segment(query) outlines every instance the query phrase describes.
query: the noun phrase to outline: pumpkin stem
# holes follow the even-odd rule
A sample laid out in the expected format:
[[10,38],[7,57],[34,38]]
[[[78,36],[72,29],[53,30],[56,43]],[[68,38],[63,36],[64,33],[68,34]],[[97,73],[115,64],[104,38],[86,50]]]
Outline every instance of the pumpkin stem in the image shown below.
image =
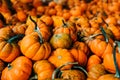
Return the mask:
[[38,78],[38,76],[36,74],[29,79],[30,80],[37,80]]
[[9,62],[7,66],[8,68],[9,71],[12,67],[10,63]]
[[114,63],[116,71],[115,77],[120,78],[120,70],[119,70],[116,58],[116,49],[118,42],[116,40],[115,43],[113,45],[113,55]]
[[80,66],[73,66],[74,69],[78,69],[84,72],[87,77],[88,75],[87,71],[82,67]]
[[37,32],[40,39],[40,40],[41,45],[44,41],[42,37],[42,35],[38,26],[37,27],[37,23],[33,20],[31,16],[30,15],[30,20],[35,24],[35,28],[34,31]]
[[119,41],[115,41],[116,44],[117,42],[118,47],[118,51],[120,54],[120,42]]
[[81,40],[85,41],[88,41],[92,39],[97,36],[102,35],[102,33],[97,33],[99,34],[94,34],[90,36],[86,37],[82,37],[84,38]]
[[68,27],[64,20],[62,20],[63,26],[64,27]]
[[24,37],[24,34],[20,34],[16,35],[12,37],[8,40],[6,41],[9,43],[15,42],[19,40]]
[[72,64],[78,64],[78,62],[69,62],[65,64],[64,64],[56,69],[54,71],[52,75],[52,80],[54,80],[55,79],[57,74],[61,72],[61,70],[60,69],[67,65],[72,65],[70,64],[74,65]]
[[101,25],[100,28],[100,29],[104,37],[106,42],[108,43],[109,41],[108,37],[105,31]]
[[[109,26],[102,17],[103,24],[104,22],[108,28],[108,26]],[[107,17],[107,15],[104,11],[104,15],[106,15]]]

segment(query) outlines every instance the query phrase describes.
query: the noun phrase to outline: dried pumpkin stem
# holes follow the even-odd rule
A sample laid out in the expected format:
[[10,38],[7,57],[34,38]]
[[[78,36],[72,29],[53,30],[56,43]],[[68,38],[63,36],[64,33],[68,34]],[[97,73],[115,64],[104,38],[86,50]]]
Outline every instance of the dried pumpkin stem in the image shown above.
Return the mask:
[[117,42],[118,47],[118,51],[120,54],[120,42],[119,41],[115,41],[116,44]]
[[[108,26],[109,26],[102,17],[103,24],[104,22],[108,28]],[[108,15],[105,13],[104,11],[104,15]]]
[[105,31],[101,25],[100,28],[100,29],[104,37],[106,42],[108,43],[109,41],[108,37]]
[[78,62],[69,62],[65,64],[64,64],[56,69],[56,71],[55,69],[52,76],[52,80],[54,80],[55,79],[57,74],[62,71],[60,69],[67,65],[71,65],[78,64]]
[[12,37],[8,40],[6,41],[9,43],[15,42],[19,40],[24,37],[24,34],[20,34],[16,35]]
[[102,33],[97,33],[99,34],[94,34],[88,37],[83,37],[84,42],[85,41],[90,40],[96,37],[97,36],[102,35]]
[[38,26],[37,27],[37,23],[33,20],[31,16],[30,15],[30,20],[35,24],[35,28],[34,31],[37,32],[40,39],[40,40],[41,45],[44,41],[42,37],[42,35]]
[[116,58],[116,49],[117,45],[116,41],[113,45],[113,55],[114,63],[116,71],[115,77],[120,78],[120,70],[119,70]]
[[63,26],[64,27],[68,27],[64,20],[62,20]]
[[80,66],[73,66],[73,68],[78,69],[79,69],[84,72],[87,77],[88,75],[88,74],[86,70],[84,68]]
[[37,74],[36,74],[29,79],[30,80],[37,80],[38,78]]
[[8,66],[8,70],[10,70],[12,68],[11,64],[8,63],[7,68]]

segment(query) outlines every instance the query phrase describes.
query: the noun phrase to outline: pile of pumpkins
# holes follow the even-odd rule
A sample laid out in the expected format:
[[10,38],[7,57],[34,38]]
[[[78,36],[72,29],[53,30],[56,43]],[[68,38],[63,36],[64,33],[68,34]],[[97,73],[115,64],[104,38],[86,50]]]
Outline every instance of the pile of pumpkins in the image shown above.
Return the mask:
[[120,80],[120,22],[120,0],[0,0],[0,80]]

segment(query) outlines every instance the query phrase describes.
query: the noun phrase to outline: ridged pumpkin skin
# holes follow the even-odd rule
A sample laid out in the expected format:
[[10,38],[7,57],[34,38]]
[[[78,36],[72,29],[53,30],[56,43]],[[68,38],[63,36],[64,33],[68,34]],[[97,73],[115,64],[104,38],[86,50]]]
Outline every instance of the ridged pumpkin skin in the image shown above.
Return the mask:
[[84,66],[86,66],[87,62],[87,56],[82,50],[78,49],[72,48],[70,51],[75,60],[75,61],[79,63],[79,65]]
[[[35,22],[36,20],[37,25],[39,28],[42,36],[45,41],[49,41],[48,40],[51,35],[50,28],[49,30],[50,26],[49,28],[44,22],[42,22],[40,18],[32,17]],[[29,35],[30,33],[34,32],[35,26],[33,22],[31,21],[29,17],[28,17],[26,25],[27,23],[28,27],[26,28],[25,35]]]
[[63,72],[62,70],[62,75],[60,76],[64,79],[69,80],[86,80],[86,76],[85,75],[82,71],[76,70],[64,70]]
[[[103,65],[104,65],[106,70],[111,73],[116,73],[116,70],[114,65],[113,54],[109,54],[105,55],[105,57],[103,59]],[[120,61],[119,63],[120,59],[120,53],[116,53],[116,58],[118,66],[119,70],[120,68]]]
[[32,63],[28,58],[24,56],[21,56],[17,58],[11,63],[10,62],[10,66],[6,67],[2,72],[1,80],[28,80],[29,77],[31,73],[32,69]]
[[24,55],[31,59],[37,61],[35,60],[47,59],[49,56],[51,52],[51,47],[49,43],[48,42],[44,42],[42,43],[41,44],[40,39],[37,33],[35,32],[34,32],[30,34],[25,36],[21,41],[20,43],[20,47],[21,51],[23,54]]
[[45,60],[41,60],[36,62],[35,62],[33,66],[33,68],[35,72],[36,74],[37,72],[37,75],[38,79],[36,80],[42,80],[51,79],[52,75],[53,72],[55,68],[49,61]]
[[103,65],[101,64],[94,64],[90,69],[88,72],[88,79],[95,80],[96,80],[101,76],[106,74],[106,71]]
[[71,44],[72,44],[72,40],[69,35],[64,33],[59,33],[61,34],[55,34],[51,37],[50,42],[51,46],[55,49],[60,48],[70,48]]
[[112,24],[109,24],[108,29],[110,29],[113,34],[115,39],[118,40],[120,40],[120,30],[119,26],[116,26]]
[[112,44],[112,39],[110,43],[109,41],[108,43],[104,40],[103,40],[96,38],[97,39],[90,40],[88,44],[88,46],[89,46],[91,51],[96,55],[102,58],[104,57],[104,55],[111,53],[112,53],[112,47],[113,49],[111,42]]
[[86,46],[88,45],[83,42],[76,41],[73,45],[73,48],[75,48],[79,50],[81,50],[88,56],[90,51],[89,50],[88,46]]
[[[48,59],[53,65],[57,68],[66,63],[70,62],[74,62],[73,56],[71,54],[67,49],[57,48],[57,49],[53,51],[51,55]],[[63,69],[67,69],[71,68],[71,65],[68,65],[62,68]]]
[[66,33],[67,34],[71,37],[71,38],[74,43],[77,39],[76,28],[71,22],[64,22],[63,20],[63,24],[59,27],[55,27],[53,30],[54,34]]
[[18,44],[11,40],[9,39],[12,38],[15,34],[11,31],[13,30],[9,27],[3,27],[5,28],[1,28],[0,31],[0,59],[6,62],[10,62],[14,60],[14,59],[20,55],[20,50]]
[[101,64],[102,61],[101,58],[100,58],[96,55],[91,55],[88,59],[86,69],[87,67],[87,71],[89,71],[92,67],[93,66],[97,64]]

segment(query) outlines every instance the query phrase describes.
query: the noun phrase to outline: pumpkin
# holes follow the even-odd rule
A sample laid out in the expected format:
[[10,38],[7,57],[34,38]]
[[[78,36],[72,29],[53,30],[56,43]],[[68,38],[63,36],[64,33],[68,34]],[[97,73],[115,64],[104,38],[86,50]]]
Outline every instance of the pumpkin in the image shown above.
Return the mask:
[[[54,70],[54,66],[47,60],[42,60],[35,62],[33,65],[34,72],[37,74],[37,80],[47,80],[52,78],[52,74]],[[30,80],[32,79],[31,77]],[[34,77],[33,76],[33,78],[34,78]]]
[[6,62],[12,62],[15,58],[19,56],[21,52],[20,53],[20,49],[17,43],[17,40],[18,42],[20,38],[21,39],[24,35],[21,34],[15,35],[10,27],[9,26],[7,27],[1,28],[0,31],[0,59]]
[[88,74],[88,78],[86,79],[90,80],[89,79],[93,80],[97,80],[100,76],[107,74],[106,73],[105,67],[101,64],[95,64],[89,69]]
[[90,52],[88,47],[86,43],[78,41],[74,42],[72,49],[73,48],[75,48],[79,50],[79,49],[83,51],[88,57],[90,53]]
[[40,20],[42,20],[47,26],[51,26],[53,24],[53,20],[50,16],[46,15],[42,15],[40,18]]
[[87,80],[84,78],[86,78],[83,72],[82,72],[78,70],[66,70],[64,71],[63,71],[61,76],[63,79],[74,80]]
[[59,27],[63,24],[62,20],[64,20],[64,18],[59,16],[52,16],[53,22],[53,26],[55,27]]
[[114,37],[116,40],[120,40],[120,30],[119,26],[111,24],[109,24],[108,29],[112,31],[110,32],[112,32]]
[[[120,46],[120,42],[116,41],[115,42],[113,46],[113,54],[109,56],[109,58],[110,60],[108,61],[107,65],[109,65],[109,67],[106,67],[105,63],[104,63],[105,61],[103,61],[104,65],[105,66],[106,70],[112,73],[111,74],[109,73],[109,74],[102,75],[102,76],[98,78],[98,80],[120,80],[120,66],[119,65],[118,59],[119,59],[119,53],[117,53],[116,48],[117,46]],[[107,58],[106,62],[109,59]],[[114,72],[115,74],[113,74]],[[111,61],[111,62],[108,62]],[[107,55],[106,55],[107,56]],[[112,56],[112,57],[111,57]],[[111,59],[110,58],[111,58]],[[110,64],[109,63],[110,63]],[[109,68],[110,67],[110,68]]]
[[[114,65],[115,63],[114,63],[114,54],[111,53],[111,54],[106,54],[105,57],[103,58],[103,64],[105,66],[105,68],[107,71],[111,73],[115,73],[116,72],[116,69]],[[120,58],[119,57],[120,57],[119,51],[117,51],[114,48],[112,50],[117,52],[115,53],[116,55],[115,56],[116,56],[116,61],[117,61],[118,68],[120,69],[120,63],[118,62]],[[116,44],[115,42],[113,46]],[[115,41],[116,42],[116,41]]]
[[37,26],[38,26],[42,36],[45,41],[48,41],[51,35],[50,29],[51,28],[47,26],[46,23],[45,23],[39,18],[37,18],[33,16],[31,18],[29,17],[28,17],[26,25],[27,23],[28,26],[25,32],[25,35],[27,35],[33,32],[34,32],[35,25],[34,24],[32,20],[30,19],[32,18],[35,22],[36,20]]
[[26,24],[20,23],[16,23],[16,25],[12,27],[13,32],[16,34],[25,34],[25,33],[27,26]]
[[59,27],[56,27],[53,29],[53,33],[56,34],[65,33],[69,35],[70,35],[70,36],[74,43],[77,39],[76,30],[76,29],[74,25],[70,22],[66,22],[63,20],[62,19],[63,24]]
[[[64,64],[68,62],[74,62],[74,59],[69,50],[60,48],[58,48],[52,52],[50,57],[48,58],[48,62],[49,61],[57,68]],[[72,66],[70,65],[66,66],[62,69],[68,69]]]
[[[73,63],[69,62],[65,64],[64,64],[61,66],[55,69],[52,76],[52,80],[56,79],[54,80],[58,79],[67,80],[86,80],[86,78],[87,72],[84,70],[85,69],[80,66],[76,64],[79,64],[76,62],[71,62]],[[63,70],[60,69],[63,68],[69,65],[73,65],[71,69]]]
[[[113,41],[110,37],[109,39],[103,28],[101,26],[101,30],[103,34],[104,38],[101,37],[101,38],[90,39],[88,42],[88,45],[91,51],[96,55],[102,58],[104,57],[104,55],[111,53],[112,53],[112,47],[113,49],[112,45]],[[95,34],[95,36],[96,36],[96,35]]]
[[101,64],[102,63],[102,59],[96,55],[92,54],[94,55],[91,55],[88,59],[86,68],[88,72],[92,67],[93,66],[97,64]]
[[70,48],[70,47],[72,44],[72,40],[70,36],[68,34],[64,33],[61,33],[57,34],[53,34],[50,40],[50,42],[51,46],[55,49],[60,48]]
[[72,48],[70,51],[73,56],[75,60],[75,61],[79,63],[79,65],[84,66],[86,66],[87,60],[87,55],[80,49]]
[[49,43],[43,40],[43,38],[41,32],[39,32],[39,28],[38,28],[36,23],[33,19],[33,21],[35,24],[35,32],[33,32],[30,34],[25,36],[20,42],[20,47],[21,51],[23,54],[24,55],[32,59],[32,60],[36,60],[47,59],[49,56],[51,52],[51,47]]
[[0,9],[0,13],[4,18],[6,23],[8,23],[11,16],[12,15],[11,12],[8,7],[7,2],[8,1],[2,0],[1,1]]
[[27,57],[23,56],[19,56],[21,57],[17,57],[12,63],[8,64],[8,66],[2,71],[1,80],[28,80],[28,79],[31,74],[32,68],[32,64],[31,59],[30,61]]

